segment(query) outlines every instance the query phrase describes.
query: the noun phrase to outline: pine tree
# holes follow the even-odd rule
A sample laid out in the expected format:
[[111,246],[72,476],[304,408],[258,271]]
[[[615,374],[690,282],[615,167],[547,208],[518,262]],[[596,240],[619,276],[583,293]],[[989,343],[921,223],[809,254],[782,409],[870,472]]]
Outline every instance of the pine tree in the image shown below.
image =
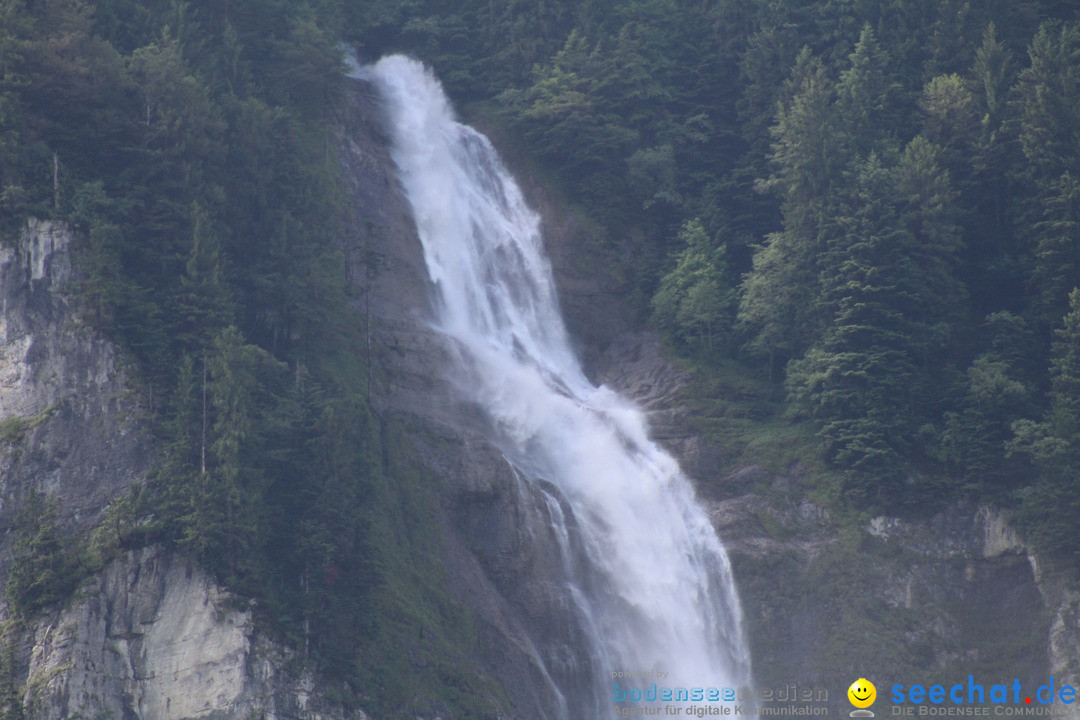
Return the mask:
[[965,290],[956,277],[963,245],[958,221],[959,214],[949,172],[941,166],[939,148],[921,136],[917,136],[906,147],[895,170],[892,185],[900,220],[912,237],[911,245],[905,249],[906,259],[918,279],[913,282],[914,305],[905,310],[910,320],[918,325],[911,338],[911,346],[919,365],[929,377],[938,376],[950,357],[956,330],[967,318],[964,311],[967,301]]
[[5,588],[8,601],[15,612],[24,617],[30,617],[43,608],[66,599],[75,588],[77,577],[70,554],[64,546],[56,520],[56,504],[54,499],[46,497],[34,490],[26,499],[16,520],[16,538],[12,552],[12,561]]
[[1029,49],[1030,65],[1020,73],[1015,87],[1019,114],[1019,139],[1028,164],[1026,175],[1036,186],[1055,181],[1068,171],[1075,177],[1080,176],[1080,151],[1076,129],[1080,124],[1080,25],[1047,23],[1041,26]]
[[955,172],[969,164],[972,149],[979,137],[980,125],[976,117],[975,98],[962,78],[956,74],[935,76],[924,86],[919,106],[924,118],[922,134],[940,149],[951,171]]
[[1074,451],[1080,455],[1080,288],[1074,288],[1070,294],[1068,312],[1064,315],[1061,327],[1055,331],[1055,340],[1052,351],[1051,368],[1052,381],[1050,423],[1057,435],[1069,441]]
[[356,648],[346,639],[354,634],[362,634],[371,621],[369,603],[376,587],[382,580],[385,568],[380,568],[371,536],[377,510],[372,498],[372,488],[380,469],[374,459],[377,455],[373,421],[365,404],[358,398],[343,398],[327,403],[314,440],[314,476],[311,483],[312,502],[299,520],[303,599],[305,625],[323,661],[329,664],[348,662]]
[[1080,284],[1080,180],[1067,171],[1048,186],[1044,193],[1042,217],[1033,227],[1035,242],[1031,292],[1036,315],[1047,326],[1062,316],[1067,307],[1070,291]]
[[995,23],[990,22],[985,29],[980,46],[976,51],[972,72],[975,89],[975,97],[979,99],[984,114],[982,119],[984,138],[984,142],[992,140],[1000,129],[1006,106],[1006,100],[1013,77],[1013,55],[998,39]]
[[962,192],[961,203],[967,213],[964,224],[967,246],[961,274],[973,298],[978,317],[1002,310],[1001,298],[1021,296],[1024,282],[1020,258],[1022,254],[1014,229],[1016,222],[1013,216],[1018,189],[1015,183],[1016,169],[1022,162],[1019,145],[1008,125],[1012,109],[1008,99],[1015,72],[1012,54],[999,39],[995,23],[988,23],[973,63],[971,84],[978,121],[977,137],[969,159],[945,157],[944,163],[952,170],[959,161],[970,166],[970,175],[965,185],[963,175],[957,176],[957,188]]
[[191,246],[174,303],[177,328],[173,335],[183,352],[196,353],[209,347],[212,338],[231,321],[233,314],[233,304],[224,275],[224,262],[217,231],[212,227],[212,220],[202,205],[196,202],[191,206]]
[[4,622],[0,634],[0,720],[25,720],[25,709],[22,701],[21,684],[19,680],[19,669],[15,650],[17,637],[16,623],[9,620]]
[[837,100],[838,112],[844,128],[844,137],[850,145],[846,150],[852,158],[864,158],[896,124],[895,118],[889,116],[893,86],[887,75],[889,63],[888,55],[881,47],[871,27],[867,24],[863,26],[859,39],[848,61],[850,66],[841,74],[837,87]]
[[685,246],[676,256],[676,267],[664,277],[653,299],[654,323],[692,348],[712,352],[716,341],[726,338],[733,314],[734,294],[726,278],[723,247],[713,248],[699,219],[685,222],[679,234],[679,242]]
[[1075,564],[1080,563],[1080,545],[1075,529],[1075,520],[1080,511],[1080,496],[1077,479],[1080,475],[1080,287],[1069,295],[1069,308],[1055,334],[1051,359],[1051,405],[1044,421],[1021,420],[1013,423],[1014,438],[1008,445],[1009,452],[1030,458],[1039,472],[1036,481],[1022,492],[1021,520],[1039,548],[1054,556]]
[[873,153],[859,167],[855,186],[840,204],[822,261],[820,306],[828,321],[820,336],[803,358],[790,363],[787,382],[790,399],[818,422],[827,459],[847,473],[849,490],[864,501],[880,503],[899,499],[904,458],[915,455],[917,428],[938,416],[941,378],[947,376],[955,326],[963,303],[963,292],[954,275],[960,243],[948,174],[937,163],[937,149],[925,139],[917,136],[890,168]]
[[792,71],[791,84],[794,93],[789,101],[781,103],[776,123],[771,130],[774,140],[772,156],[774,175],[758,184],[761,189],[775,192],[781,198],[784,230],[770,235],[755,254],[753,268],[744,281],[738,319],[741,327],[749,336],[748,350],[770,358],[770,374],[774,357],[786,359],[804,352],[822,325],[818,313],[820,292],[819,277],[827,227],[834,209],[835,183],[839,182],[842,168],[840,147],[843,140],[836,114],[834,85],[828,78],[823,64],[808,51],[803,51]]
[[915,418],[912,388],[918,384],[918,371],[911,347],[915,328],[909,317],[917,304],[915,268],[909,255],[915,242],[890,200],[892,175],[873,154],[860,168],[858,186],[850,201],[850,215],[838,219],[839,231],[831,243],[823,272],[823,302],[832,318],[820,341],[801,359],[790,364],[787,384],[792,401],[805,409],[820,425],[826,458],[848,473],[848,489],[858,501],[884,502],[896,499],[902,476],[901,458],[911,449]]
[[218,552],[225,553],[221,559],[240,577],[251,570],[251,565],[265,541],[265,508],[262,504],[265,487],[265,477],[256,461],[260,452],[261,388],[257,371],[264,355],[259,349],[247,344],[236,328],[230,326],[216,336],[209,360],[209,394],[213,417],[211,452],[212,466],[208,472],[209,480],[215,486],[212,494],[222,501],[221,508],[205,508],[221,526],[210,528],[211,536],[219,538]]

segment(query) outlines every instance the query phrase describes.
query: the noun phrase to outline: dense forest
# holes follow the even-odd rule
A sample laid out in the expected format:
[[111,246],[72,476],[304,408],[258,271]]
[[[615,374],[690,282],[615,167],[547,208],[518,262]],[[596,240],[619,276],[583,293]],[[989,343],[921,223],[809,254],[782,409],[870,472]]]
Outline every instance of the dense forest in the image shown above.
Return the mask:
[[[1034,543],[1066,564],[1080,559],[1080,272],[1080,13],[1066,0],[584,0],[306,0],[0,0],[0,225],[9,240],[28,216],[63,219],[78,229],[88,320],[125,348],[150,400],[165,459],[150,489],[133,491],[92,544],[100,562],[133,543],[165,542],[190,553],[241,595],[258,598],[268,623],[351,687],[364,675],[367,708],[378,709],[417,693],[395,639],[412,627],[459,627],[460,636],[429,636],[436,685],[474,697],[454,648],[468,643],[468,631],[442,593],[422,528],[434,501],[421,472],[410,463],[404,432],[369,409],[358,321],[341,266],[343,195],[330,127],[343,90],[343,42],[368,61],[397,50],[430,62],[459,104],[497,124],[594,224],[597,245],[617,259],[630,305],[703,374],[734,365],[782,392],[784,421],[814,425],[817,454],[842,487],[841,502],[865,509],[917,510],[947,500],[978,496],[1012,509]],[[61,596],[79,573],[51,526],[45,497],[25,524],[7,591],[14,607],[27,615]]]
[[1080,507],[1077,404],[1080,260],[1080,26],[1075,5],[1065,2],[649,1],[611,3],[386,3],[355,39],[372,55],[402,47],[429,60],[457,96],[497,114],[624,254],[629,294],[643,315],[670,338],[674,348],[706,370],[728,356],[784,389],[786,418],[817,427],[817,452],[840,482],[842,502],[860,508],[916,511],[949,499],[979,497],[1012,508],[1036,544],[1069,563],[1080,557],[1074,525]]

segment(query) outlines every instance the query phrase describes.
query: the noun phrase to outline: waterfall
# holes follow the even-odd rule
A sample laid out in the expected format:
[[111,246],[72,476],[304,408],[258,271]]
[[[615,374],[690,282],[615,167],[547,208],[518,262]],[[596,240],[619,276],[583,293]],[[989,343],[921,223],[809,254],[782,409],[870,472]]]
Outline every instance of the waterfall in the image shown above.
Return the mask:
[[[569,717],[612,713],[613,684],[639,686],[652,682],[672,687],[738,687],[749,682],[749,656],[742,633],[740,609],[728,558],[689,482],[674,459],[650,439],[644,413],[608,388],[594,386],[585,376],[567,338],[538,220],[486,137],[457,121],[438,81],[416,60],[392,55],[359,72],[377,86],[387,108],[393,156],[418,229],[435,298],[435,327],[460,349],[458,376],[464,392],[490,417],[495,442],[522,479],[541,490],[566,569],[564,594],[585,637],[581,651],[595,681],[587,698],[566,698]],[[612,672],[669,672],[665,679],[611,680]]]

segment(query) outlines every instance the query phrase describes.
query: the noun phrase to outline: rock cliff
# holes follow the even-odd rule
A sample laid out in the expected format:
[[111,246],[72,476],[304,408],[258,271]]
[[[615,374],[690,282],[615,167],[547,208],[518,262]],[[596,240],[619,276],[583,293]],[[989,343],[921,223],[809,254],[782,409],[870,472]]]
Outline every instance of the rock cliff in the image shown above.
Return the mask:
[[[72,270],[71,233],[62,225],[32,220],[15,243],[0,245],[0,419],[6,429],[0,439],[0,527],[10,531],[16,512],[33,490],[56,498],[59,524],[71,535],[83,534],[97,523],[109,502],[127,489],[129,483],[143,480],[151,465],[149,433],[144,423],[144,402],[132,384],[115,347],[87,326],[82,317],[89,311],[74,300],[76,276]],[[5,532],[0,550],[0,569],[6,569],[10,558],[11,532]]]
[[350,226],[356,231],[347,248],[347,270],[368,323],[373,359],[372,401],[382,416],[398,418],[408,428],[413,451],[441,482],[437,491],[442,501],[441,554],[454,597],[470,610],[481,638],[475,660],[505,688],[518,718],[560,718],[561,704],[554,683],[590,682],[574,665],[576,632],[551,581],[560,562],[535,491],[520,483],[500,452],[488,442],[483,415],[465,399],[446,369],[452,365],[455,349],[430,327],[430,292],[420,242],[387,149],[378,100],[369,86],[359,81],[351,87],[349,104],[339,122],[344,169],[350,188]]
[[320,699],[314,679],[299,668],[297,658],[257,633],[249,611],[197,569],[155,548],[126,554],[82,586],[74,600],[35,624],[31,634],[30,660],[24,702],[30,718],[61,720],[74,717],[139,719],[160,718],[292,718],[364,720],[363,711],[346,712]]
[[[858,676],[880,679],[878,692],[894,683],[949,682],[973,672],[985,684],[1012,680],[1080,684],[1080,594],[1070,578],[1047,571],[998,511],[979,505],[955,505],[923,519],[880,517],[841,522],[815,501],[798,466],[781,473],[753,465],[725,470],[723,449],[703,441],[689,420],[690,375],[669,363],[657,338],[635,328],[616,279],[597,272],[584,227],[528,180],[533,205],[541,209],[566,315],[593,377],[631,396],[651,412],[654,431],[697,480],[732,558],[740,586],[759,687],[807,686],[827,688],[832,714],[848,712],[843,690]],[[371,356],[371,396],[381,418],[403,423],[418,457],[439,478],[441,557],[455,597],[471,613],[480,637],[471,658],[502,686],[515,718],[535,720],[560,716],[559,688],[593,681],[580,664],[575,629],[551,580],[560,572],[542,502],[514,474],[487,438],[484,417],[463,398],[443,371],[456,351],[428,327],[429,295],[421,250],[386,147],[377,101],[357,82],[338,122],[338,138],[351,197],[346,269],[365,319]],[[26,622],[10,623],[6,641],[15,659],[17,684],[31,718],[366,718],[328,702],[295,655],[261,635],[251,610],[194,567],[158,547],[129,551],[86,579],[68,602]],[[60,530],[66,538],[85,537],[113,501],[152,472],[156,450],[145,423],[147,401],[119,351],[90,327],[73,291],[78,278],[70,234],[62,225],[33,221],[15,242],[0,249],[0,529],[0,573],[10,568],[14,518],[33,491],[56,497]],[[1073,708],[1057,707],[1059,717],[1080,718]]]
[[[127,552],[86,577],[70,599],[31,618],[13,618],[11,608],[0,599],[0,613],[8,620],[2,640],[12,661],[4,681],[21,697],[27,718],[49,720],[85,717],[142,720],[201,718],[314,718],[361,720],[367,717],[361,710],[348,713],[323,699],[292,653],[274,644],[257,630],[251,611],[199,570],[158,547]],[[15,242],[0,247],[0,465],[0,572],[5,579],[11,564],[15,517],[33,492],[55,499],[58,533],[68,543],[81,543],[101,520],[109,504],[146,480],[157,457],[146,419],[146,401],[118,350],[84,320],[93,309],[82,306],[75,291],[79,279],[71,232],[62,224],[31,220]]]

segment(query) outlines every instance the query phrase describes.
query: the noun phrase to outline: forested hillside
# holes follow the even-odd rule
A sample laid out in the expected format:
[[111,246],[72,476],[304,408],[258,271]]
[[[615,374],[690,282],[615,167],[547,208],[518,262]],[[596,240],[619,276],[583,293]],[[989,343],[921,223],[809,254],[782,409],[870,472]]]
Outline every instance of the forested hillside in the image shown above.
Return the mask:
[[[79,230],[88,320],[125,348],[151,402],[165,457],[154,487],[115,507],[114,533],[99,538],[102,556],[133,544],[164,542],[192,554],[237,592],[260,599],[269,623],[332,671],[380,687],[373,708],[419,690],[401,688],[405,651],[392,647],[401,628],[455,626],[424,543],[424,516],[432,507],[398,431],[370,412],[362,324],[342,271],[344,199],[330,129],[342,92],[343,42],[369,61],[389,51],[411,52],[432,65],[457,101],[506,132],[595,226],[595,249],[613,260],[631,306],[706,378],[734,367],[782,393],[784,422],[813,424],[820,456],[852,507],[913,511],[952,498],[979,497],[1013,508],[1034,543],[1067,563],[1080,555],[1080,238],[1080,11],[1068,0],[583,0],[306,0],[0,0],[0,220],[6,238],[29,216],[64,219]],[[29,615],[70,590],[80,571],[51,534],[45,501],[28,520],[7,592],[14,608]],[[450,660],[469,632],[429,640],[437,660],[423,671],[469,698],[469,673]]]
[[[344,81],[341,8],[337,4],[31,1],[0,2],[0,171],[2,236],[10,244],[27,217],[64,219],[79,231],[80,288],[91,323],[124,348],[150,405],[162,455],[153,482],[110,506],[106,520],[90,538],[65,537],[56,526],[51,498],[35,498],[19,517],[14,563],[5,587],[11,609],[26,619],[69,597],[80,581],[126,550],[160,542],[194,558],[242,598],[254,598],[260,621],[340,687],[345,705],[362,705],[385,716],[438,702],[476,716],[475,672],[460,652],[470,647],[469,624],[446,596],[434,551],[437,497],[413,461],[400,426],[376,417],[367,400],[370,383],[364,320],[347,288],[343,250],[356,231],[344,225],[341,161],[333,144],[333,120]],[[425,659],[421,669],[408,658],[419,651]],[[420,636],[422,651],[401,640]]]
[[844,501],[866,509],[928,507],[944,499],[976,496],[1016,508],[1036,543],[1067,558],[1080,550],[1073,527],[1078,505],[1077,327],[1080,275],[1080,31],[1075,4],[1065,2],[647,1],[613,3],[384,3],[357,37],[370,54],[404,48],[430,60],[461,98],[488,101],[603,230],[603,242],[618,248],[641,314],[670,337],[676,350],[708,368],[726,355],[784,388],[787,416],[818,427],[818,452],[841,479]]

